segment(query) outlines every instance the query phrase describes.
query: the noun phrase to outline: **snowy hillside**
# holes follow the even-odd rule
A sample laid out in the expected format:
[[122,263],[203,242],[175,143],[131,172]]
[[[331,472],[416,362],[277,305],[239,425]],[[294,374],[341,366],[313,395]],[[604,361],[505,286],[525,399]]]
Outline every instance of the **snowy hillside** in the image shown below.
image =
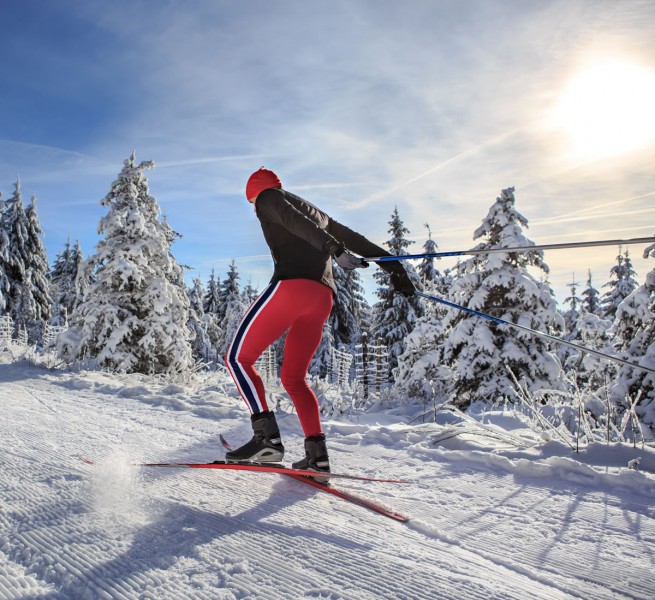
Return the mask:
[[[326,422],[334,471],[410,479],[409,485],[343,481],[339,486],[377,500],[411,517],[407,524],[398,523],[284,477],[267,474],[134,468],[131,461],[205,461],[223,457],[219,433],[239,444],[249,436],[247,412],[229,381],[216,373],[185,387],[142,376],[117,376],[96,372],[56,372],[6,359],[0,365],[0,599],[126,599],[345,598],[349,599],[504,598],[653,598],[655,594],[655,452],[651,449],[597,445],[578,455],[562,444],[540,440],[517,415],[496,413],[484,416],[485,430],[452,418],[448,424],[414,423],[399,408]],[[290,461],[301,454],[302,436],[295,415],[281,412],[279,420]],[[80,454],[98,460],[96,467],[80,462]],[[639,457],[638,470],[627,469]]]

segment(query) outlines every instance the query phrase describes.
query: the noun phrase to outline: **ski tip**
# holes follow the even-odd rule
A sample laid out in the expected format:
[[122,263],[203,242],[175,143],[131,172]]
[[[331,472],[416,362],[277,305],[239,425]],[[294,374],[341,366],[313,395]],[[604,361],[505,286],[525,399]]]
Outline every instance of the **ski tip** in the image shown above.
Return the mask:
[[85,463],[88,464],[95,464],[95,462],[83,456],[78,457]]

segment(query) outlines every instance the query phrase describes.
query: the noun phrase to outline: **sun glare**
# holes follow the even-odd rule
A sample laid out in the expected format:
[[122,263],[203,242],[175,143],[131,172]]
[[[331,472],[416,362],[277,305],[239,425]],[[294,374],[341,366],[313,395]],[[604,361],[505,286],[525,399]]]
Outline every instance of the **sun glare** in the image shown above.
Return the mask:
[[616,61],[599,64],[585,69],[574,75],[565,87],[556,105],[554,115],[555,125],[565,133],[570,141],[572,154],[579,158],[592,159],[620,155],[642,148],[655,141],[655,71],[629,63]]

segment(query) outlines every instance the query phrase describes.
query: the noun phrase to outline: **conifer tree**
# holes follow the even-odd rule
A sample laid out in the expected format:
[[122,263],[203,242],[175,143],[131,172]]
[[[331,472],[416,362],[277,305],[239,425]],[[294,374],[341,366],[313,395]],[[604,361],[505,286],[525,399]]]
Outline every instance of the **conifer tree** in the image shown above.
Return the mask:
[[14,321],[16,328],[23,328],[27,331],[29,343],[40,343],[45,323],[50,318],[51,302],[49,294],[49,271],[45,249],[42,240],[43,232],[40,226],[36,209],[36,200],[34,196],[26,211],[23,204],[19,179],[15,185],[14,195],[7,201],[3,215],[3,226],[8,244],[8,255],[5,268],[9,288],[7,311]]
[[108,208],[108,214],[101,219],[98,230],[105,237],[96,245],[96,253],[86,261],[96,276],[87,289],[81,303],[73,313],[69,330],[58,338],[59,355],[69,359],[94,358],[100,366],[123,372],[175,375],[187,372],[192,365],[190,334],[187,325],[189,318],[189,304],[181,268],[169,251],[174,236],[168,224],[160,218],[160,208],[155,198],[150,195],[144,171],[155,166],[152,162],[137,163],[133,152],[101,204]]
[[579,284],[573,280],[569,285],[570,295],[565,298],[563,304],[569,306],[569,309],[563,313],[564,323],[564,337],[569,340],[577,339],[576,330],[578,320],[580,316],[583,299],[577,295],[577,288]]
[[4,202],[0,191],[0,316],[7,307],[10,287],[10,285],[7,273],[9,257],[9,241],[6,228],[5,217]]
[[190,310],[194,311],[195,314],[201,317],[204,313],[203,301],[204,291],[202,281],[199,277],[194,277],[192,281],[192,286],[189,288],[188,293],[190,305]]
[[212,269],[203,301],[203,309],[205,314],[213,314],[215,315],[219,313],[221,301],[220,300],[220,285],[216,278],[215,271],[213,267]]
[[204,312],[203,319],[204,329],[206,332],[212,351],[213,357],[219,362],[223,361],[220,355],[220,349],[222,345],[223,337],[220,330],[220,325],[219,314],[221,310],[220,287],[220,282],[217,278],[213,267],[212,269],[203,301],[203,308]]
[[247,302],[240,290],[238,269],[234,260],[232,260],[226,277],[223,281],[220,290],[220,296],[219,329],[221,337],[219,348],[219,356],[223,358],[236,333],[239,324],[248,306]]
[[44,234],[41,228],[36,207],[36,197],[33,196],[30,204],[26,210],[28,241],[26,249],[29,257],[29,278],[30,282],[29,291],[34,307],[24,314],[24,319],[28,326],[29,337],[36,343],[42,340],[44,326],[50,317],[52,308],[52,300],[50,296],[50,283],[49,268],[46,251],[42,238]]
[[364,294],[359,273],[355,270],[344,270],[335,263],[333,269],[334,279],[337,290],[332,310],[326,322],[321,342],[310,366],[310,373],[324,378],[330,369],[332,352],[333,349],[351,351],[361,338],[362,324],[362,318],[368,307]]
[[[564,329],[562,337],[568,341],[579,343],[582,336],[582,332],[580,328],[580,321],[584,312],[582,308],[583,303],[583,299],[577,295],[577,289],[579,284],[575,281],[575,277],[573,274],[573,281],[569,284],[570,294],[564,299],[563,304],[569,307],[568,310],[564,310],[562,314],[564,321]],[[565,372],[577,371],[581,366],[581,362],[583,355],[580,351],[568,345],[560,344],[555,349]]]
[[72,247],[69,238],[63,251],[57,255],[50,274],[51,285],[50,289],[53,303],[52,320],[53,324],[62,325],[67,322],[68,317],[73,311],[78,301],[81,296],[77,286],[77,276],[84,259],[79,243]]
[[[598,420],[604,414],[606,414],[607,388],[608,383],[615,380],[618,369],[616,363],[593,354],[575,350],[570,355],[565,365],[566,373],[573,374],[578,387],[586,396],[589,400],[586,406]],[[587,348],[611,355],[615,353],[612,347],[612,339],[609,334],[612,322],[602,318],[595,314],[583,311],[578,319],[577,328],[579,335],[576,342]]]
[[25,247],[27,242],[27,220],[22,199],[20,180],[15,183],[14,195],[5,202],[2,221],[4,237],[7,241],[7,255],[5,263],[5,273],[7,282],[6,305],[6,312],[15,322],[23,296],[22,287],[26,277],[27,268]]
[[324,379],[329,373],[332,363],[332,350],[337,347],[334,340],[333,331],[328,320],[324,324],[320,343],[318,348],[314,355],[310,364],[309,373]]
[[[446,397],[452,377],[449,369],[442,364],[442,350],[449,333],[448,328],[444,328],[444,320],[447,313],[451,310],[444,305],[436,302],[429,302],[425,308],[424,314],[416,322],[414,328],[405,341],[405,352],[400,356],[395,376],[395,388],[402,397],[427,401],[437,401]],[[419,267],[419,273],[423,287],[427,293],[446,300],[452,281],[449,271],[442,273],[434,267],[434,259],[424,258]],[[437,251],[437,245],[431,238],[430,227],[426,224],[428,231],[428,239],[423,247],[426,253],[433,253]]]
[[592,275],[591,270],[588,270],[588,277],[586,287],[582,294],[582,307],[585,313],[598,315],[600,310],[600,295],[598,290],[592,285]]
[[399,359],[395,375],[394,387],[400,397],[417,400],[438,402],[447,400],[452,380],[452,371],[444,364],[443,350],[450,331],[448,327],[444,327],[444,321],[443,316],[454,309],[445,308],[441,305],[440,313],[433,312],[434,308],[428,307],[426,314],[417,321],[414,328],[405,341],[405,350]]
[[[453,328],[444,346],[444,359],[453,371],[454,382],[451,397],[457,405],[464,407],[477,400],[494,403],[515,398],[514,384],[507,368],[532,392],[542,389],[563,389],[563,376],[559,362],[549,350],[544,338],[462,311],[448,312],[443,326]],[[462,306],[540,331],[559,332],[564,323],[557,310],[555,299],[548,285],[539,281],[528,271],[528,266],[548,272],[541,250],[519,252],[481,253],[462,263],[460,276],[454,281],[450,299]],[[522,228],[528,225],[528,220],[515,209],[514,188],[507,188],[501,193],[480,226],[475,232],[474,239],[485,238],[476,249],[506,248],[534,245],[523,233]]]
[[[439,259],[425,257],[419,265],[418,270],[419,279],[424,290],[429,293],[434,294],[441,298],[445,298],[448,296],[450,285],[452,281],[451,271],[447,268],[443,273],[435,266],[434,262]],[[425,223],[425,226],[428,231],[428,238],[423,246],[424,254],[433,254],[437,252],[438,246],[431,236],[431,231],[429,225]],[[434,303],[428,306],[434,307],[439,305]],[[440,309],[442,313],[444,309]]]
[[244,302],[246,303],[247,307],[255,301],[259,294],[256,288],[253,287],[251,281],[249,280],[248,284],[244,287],[243,292]]
[[601,301],[601,315],[607,319],[613,320],[616,314],[619,304],[626,298],[638,287],[637,277],[627,250],[624,256],[621,246],[616,259],[617,263],[610,271],[610,281],[602,287],[609,288],[603,295]]
[[[623,359],[655,370],[655,267],[647,274],[645,282],[624,299],[618,307],[614,323],[609,333],[614,339],[615,348]],[[638,393],[642,393],[637,408],[640,418],[655,431],[655,378],[651,373],[629,366],[621,365],[615,382],[611,389],[611,396],[617,406],[625,409],[628,403],[634,401]],[[655,258],[655,244],[648,247],[644,252],[644,258]]]
[[189,328],[193,333],[193,338],[191,342],[193,356],[195,360],[209,360],[211,354],[210,349],[210,344],[205,326],[203,302],[204,292],[203,285],[200,277],[195,277],[192,282],[192,286],[188,290],[188,294],[190,306],[189,311]]
[[[384,271],[379,268],[373,276],[380,286],[377,291],[377,296],[381,299],[374,307],[373,340],[380,339],[387,345],[389,352],[389,364],[392,371],[398,364],[398,358],[404,351],[404,341],[412,330],[417,319],[421,317],[424,310],[420,299],[416,297],[407,298],[400,294],[394,293],[390,286],[390,276]],[[413,243],[405,237],[409,232],[400,217],[396,206],[390,219],[388,231],[392,237],[385,244],[391,254],[398,256],[407,254],[406,248]],[[419,287],[418,276],[413,266],[406,261],[404,266],[416,287]]]
[[233,258],[230,263],[226,276],[221,283],[218,290],[218,305],[216,313],[220,324],[224,321],[227,310],[227,306],[228,302],[232,301],[236,298],[239,298],[239,303],[241,303],[240,295],[239,276],[236,264]]
[[[436,259],[432,257],[424,257],[421,261],[417,270],[423,289],[427,290],[431,290],[440,274],[434,265]],[[429,224],[424,225],[428,232],[428,237],[423,247],[424,254],[433,254],[437,252],[438,246],[432,238],[431,232]]]
[[362,315],[369,308],[365,297],[360,274],[355,270],[344,270],[335,263],[333,268],[335,282],[337,290],[332,311],[328,319],[336,347],[342,347],[351,348],[361,340]]

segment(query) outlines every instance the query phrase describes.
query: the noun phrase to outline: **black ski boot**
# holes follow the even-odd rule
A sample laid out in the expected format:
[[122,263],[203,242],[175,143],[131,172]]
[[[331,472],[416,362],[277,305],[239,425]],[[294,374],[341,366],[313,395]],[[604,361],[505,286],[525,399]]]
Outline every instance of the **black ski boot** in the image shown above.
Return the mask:
[[281,462],[284,456],[284,448],[281,442],[281,437],[274,413],[270,411],[266,411],[251,416],[251,420],[254,436],[249,442],[237,449],[229,451],[225,454],[225,461],[230,462]]
[[305,451],[305,458],[297,462],[292,464],[292,468],[316,471],[320,473],[327,473],[327,476],[315,477],[311,478],[320,483],[325,484],[329,481],[329,474],[330,470],[328,454],[324,434],[308,437],[304,441]]

